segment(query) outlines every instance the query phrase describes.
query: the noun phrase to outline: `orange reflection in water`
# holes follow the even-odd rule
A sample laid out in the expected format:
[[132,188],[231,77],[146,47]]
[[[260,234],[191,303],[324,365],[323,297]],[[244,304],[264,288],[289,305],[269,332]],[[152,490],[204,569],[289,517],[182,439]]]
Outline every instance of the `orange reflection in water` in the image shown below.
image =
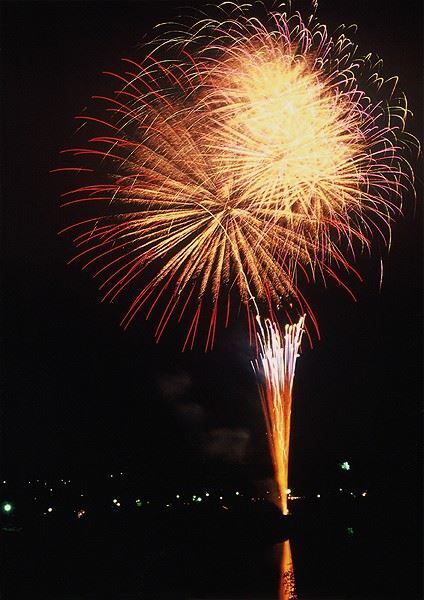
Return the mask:
[[280,571],[279,594],[278,596],[279,600],[297,600],[298,598],[296,593],[294,572],[291,549],[289,540],[285,540],[281,545],[281,556]]

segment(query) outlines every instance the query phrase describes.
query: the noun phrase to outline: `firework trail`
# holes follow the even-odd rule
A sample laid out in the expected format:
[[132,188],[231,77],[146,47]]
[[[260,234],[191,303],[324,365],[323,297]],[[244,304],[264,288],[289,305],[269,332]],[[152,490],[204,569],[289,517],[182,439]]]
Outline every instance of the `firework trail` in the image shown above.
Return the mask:
[[260,396],[265,417],[269,446],[273,462],[275,477],[277,482],[281,507],[283,514],[288,514],[287,497],[291,412],[293,383],[296,364],[304,330],[305,317],[303,315],[296,324],[285,326],[284,334],[280,333],[279,328],[268,319],[258,332],[259,348],[259,357],[251,363],[257,377]]
[[[305,316],[302,316],[297,323],[285,326],[284,336],[280,331],[277,325],[266,319],[264,325],[259,321],[258,333],[259,349],[259,356],[251,363],[257,378],[262,407],[265,418],[269,446],[274,468],[274,474],[278,489],[279,505],[284,515],[288,515],[288,480],[292,393],[296,362],[298,357],[305,325]],[[280,600],[297,600],[295,581],[290,541],[286,539],[281,546],[280,576],[279,595]]]
[[310,280],[332,278],[345,287],[342,274],[352,272],[356,252],[368,249],[375,234],[385,242],[389,237],[391,221],[400,208],[402,193],[410,178],[407,162],[400,155],[402,131],[407,112],[405,102],[389,108],[360,89],[358,81],[362,78],[375,92],[388,86],[375,76],[370,58],[357,59],[354,45],[343,33],[329,38],[324,26],[284,12],[265,12],[261,19],[248,14],[249,8],[226,3],[217,9],[220,16],[197,21],[191,26],[171,30],[155,40],[141,64],[125,58],[123,73],[109,73],[118,86],[111,95],[94,97],[101,114],[78,116],[85,139],[81,146],[63,152],[73,162],[56,171],[75,171],[81,183],[64,194],[64,205],[78,206],[84,216],[65,229],[72,231],[78,251],[75,258],[99,280],[104,300],[113,301],[125,291],[134,298],[121,323],[126,328],[140,310],[156,319],[155,337],[159,340],[171,319],[184,323],[187,332],[184,347],[192,347],[200,324],[206,321],[205,348],[212,347],[218,321],[227,325],[231,314],[245,306],[251,339],[255,339],[255,318],[258,308],[276,321],[275,310],[310,314],[317,328],[312,312],[299,288]]
[[[257,378],[262,407],[265,418],[269,446],[274,468],[274,475],[278,488],[279,505],[284,515],[288,514],[288,479],[292,394],[296,362],[302,339],[305,318],[303,315],[297,323],[285,326],[284,336],[275,324],[268,320],[263,324],[259,323],[258,337],[260,350],[259,357],[251,363]],[[281,544],[279,595],[279,600],[297,600],[295,580],[290,541],[286,540]]]

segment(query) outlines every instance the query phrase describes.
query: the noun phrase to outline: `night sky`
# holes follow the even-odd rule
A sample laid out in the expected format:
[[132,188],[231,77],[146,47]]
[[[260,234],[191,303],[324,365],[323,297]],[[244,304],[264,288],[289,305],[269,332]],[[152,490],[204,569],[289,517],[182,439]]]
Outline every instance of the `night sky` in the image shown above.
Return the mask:
[[[59,206],[59,195],[73,183],[65,177],[49,175],[49,170],[60,166],[59,150],[72,145],[76,123],[72,118],[84,108],[90,95],[102,92],[106,82],[100,71],[118,69],[121,56],[139,57],[139,45],[155,23],[172,18],[178,11],[174,2],[10,2],[2,3],[3,92],[2,115],[2,361],[2,469],[5,477],[16,481],[37,476],[92,475],[126,467],[148,481],[176,480],[188,483],[206,472],[229,477],[261,478],[272,474],[251,360],[253,355],[242,323],[236,322],[218,337],[217,349],[205,355],[201,348],[182,354],[183,332],[172,327],[158,346],[153,342],[152,325],[141,316],[127,333],[120,329],[119,321],[128,304],[125,297],[113,305],[101,304],[91,275],[65,263],[73,255],[70,240],[56,234],[69,217]],[[410,194],[405,197],[405,214],[394,226],[391,252],[384,260],[384,283],[380,294],[378,260],[365,257],[358,264],[366,282],[361,286],[352,281],[358,303],[333,285],[304,289],[320,324],[321,337],[311,350],[305,342],[296,373],[292,433],[292,486],[309,491],[332,478],[339,460],[349,459],[359,478],[370,488],[389,489],[392,484],[417,491],[420,479],[422,358],[422,191],[421,162],[411,158],[418,176],[416,203]],[[422,17],[417,2],[370,1],[322,0],[317,16],[332,29],[339,23],[358,23],[357,41],[363,53],[373,51],[384,58],[384,74],[400,76],[399,90],[406,92],[414,118],[409,121],[409,131],[422,138]]]

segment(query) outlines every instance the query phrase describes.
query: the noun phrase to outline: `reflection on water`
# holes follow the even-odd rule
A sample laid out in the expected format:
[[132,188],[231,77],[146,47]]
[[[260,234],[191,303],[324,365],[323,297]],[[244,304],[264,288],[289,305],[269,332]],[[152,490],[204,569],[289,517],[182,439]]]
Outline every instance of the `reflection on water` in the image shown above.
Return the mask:
[[287,540],[281,544],[278,544],[279,550],[281,554],[279,590],[279,600],[297,600],[298,598],[296,591],[294,571],[291,549],[289,540]]
[[338,493],[333,499],[298,500],[290,517],[286,518],[270,503],[240,502],[229,510],[214,510],[212,504],[163,511],[151,506],[133,513],[121,511],[115,518],[87,513],[87,518],[70,521],[58,514],[57,519],[19,523],[20,530],[2,531],[2,563],[8,600],[74,600],[200,600],[288,600],[312,598],[350,598],[357,600],[418,600],[423,598],[416,542],[418,533],[406,511],[382,510],[383,501],[369,495],[356,498]]

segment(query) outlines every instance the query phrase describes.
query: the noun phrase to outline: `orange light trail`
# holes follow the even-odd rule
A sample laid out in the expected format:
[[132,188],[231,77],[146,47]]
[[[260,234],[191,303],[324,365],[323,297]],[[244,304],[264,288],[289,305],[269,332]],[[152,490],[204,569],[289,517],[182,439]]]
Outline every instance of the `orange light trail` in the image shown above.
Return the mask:
[[279,492],[280,504],[283,514],[288,514],[287,493],[288,485],[289,456],[292,394],[295,368],[305,326],[305,316],[302,316],[297,323],[285,326],[284,334],[280,333],[278,326],[269,320],[265,320],[264,326],[260,325],[258,334],[259,348],[259,356],[251,363],[257,376],[259,391],[267,429],[268,441],[273,463],[275,476]]
[[[285,326],[283,335],[278,326],[267,318],[263,324],[258,316],[258,327],[259,357],[251,362],[257,378],[260,397],[266,425],[269,446],[274,469],[274,474],[278,489],[279,505],[284,515],[288,515],[288,482],[292,395],[295,370],[297,360],[305,327],[305,316],[302,316],[297,323]],[[285,540],[281,545],[279,600],[297,600],[292,554],[289,540]]]

